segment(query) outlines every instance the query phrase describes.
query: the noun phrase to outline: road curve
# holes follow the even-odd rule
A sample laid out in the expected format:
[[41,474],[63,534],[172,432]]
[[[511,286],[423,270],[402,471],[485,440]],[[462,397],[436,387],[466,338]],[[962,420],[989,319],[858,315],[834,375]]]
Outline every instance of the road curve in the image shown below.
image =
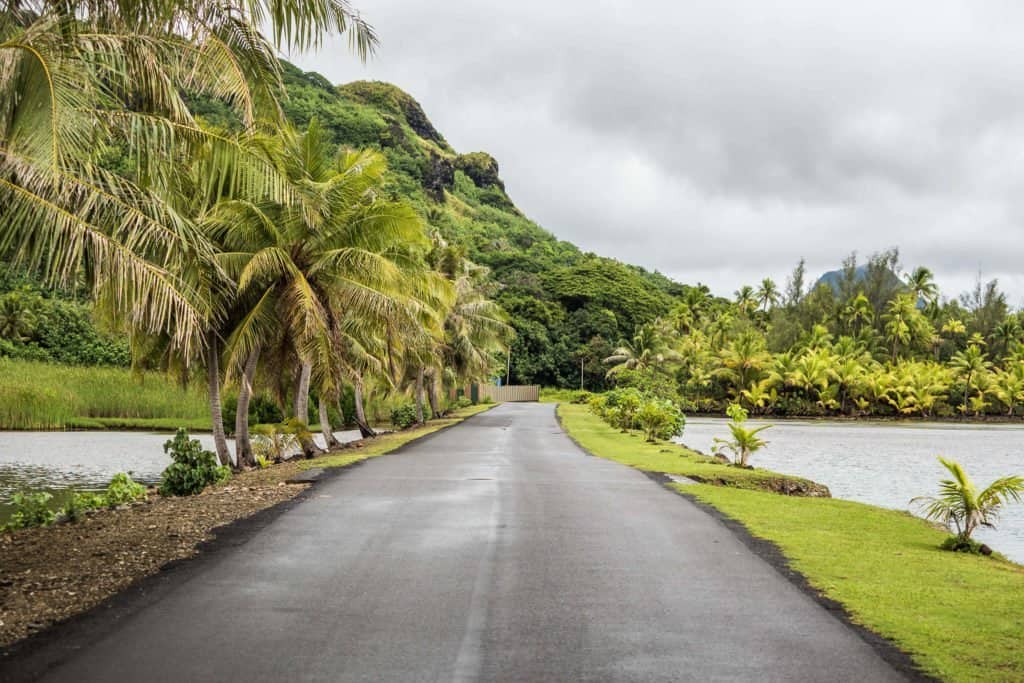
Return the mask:
[[[317,485],[312,494],[237,547],[222,548],[159,592],[53,654],[43,681],[679,681],[888,681],[902,678],[862,639],[754,554],[716,519],[630,468],[584,454],[559,430],[551,404],[506,404],[385,458],[379,458]],[[8,662],[11,679],[27,672]]]

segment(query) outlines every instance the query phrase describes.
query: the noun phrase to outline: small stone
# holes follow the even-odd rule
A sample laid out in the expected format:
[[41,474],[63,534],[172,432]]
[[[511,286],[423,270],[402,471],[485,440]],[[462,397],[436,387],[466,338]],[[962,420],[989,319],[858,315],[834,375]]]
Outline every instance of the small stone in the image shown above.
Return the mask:
[[980,553],[985,556],[992,556],[993,551],[990,547],[983,543],[979,548]]

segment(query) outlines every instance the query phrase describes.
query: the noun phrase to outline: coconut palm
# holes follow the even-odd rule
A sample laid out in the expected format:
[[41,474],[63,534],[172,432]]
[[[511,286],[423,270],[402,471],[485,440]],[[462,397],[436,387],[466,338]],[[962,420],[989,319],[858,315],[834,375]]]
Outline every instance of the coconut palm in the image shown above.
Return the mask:
[[738,290],[734,294],[736,298],[736,305],[742,315],[747,315],[756,308],[758,301],[758,297],[754,289],[750,285],[745,285]]
[[763,311],[767,313],[770,308],[778,305],[781,299],[781,294],[775,282],[770,278],[764,278],[761,283],[756,293],[756,297]]
[[962,544],[968,544],[972,534],[980,526],[993,527],[1003,507],[1011,502],[1021,502],[1024,497],[1024,476],[1008,476],[997,479],[980,492],[959,463],[939,457],[940,462],[952,477],[941,481],[939,495],[912,499],[911,504],[919,506],[927,518],[944,524],[950,531],[955,533],[957,541]]
[[977,387],[992,366],[979,346],[971,343],[965,350],[957,352],[951,359],[950,364],[955,374],[962,379],[964,385],[961,412],[966,415],[969,398],[972,390]]
[[921,266],[916,268],[911,272],[905,274],[905,282],[907,287],[916,299],[927,303],[936,300],[938,296],[938,288],[934,281],[934,276],[931,270],[926,267]]
[[[237,278],[240,297],[254,303],[231,334],[229,367],[244,367],[253,354],[272,343],[279,349],[276,361],[295,368],[294,417],[306,422],[310,384],[315,382],[323,396],[336,397],[344,370],[336,345],[343,337],[343,320],[348,314],[381,317],[397,306],[412,305],[402,264],[415,260],[410,250],[424,250],[427,244],[420,220],[408,205],[383,199],[378,192],[387,167],[381,154],[370,152],[344,152],[332,155],[317,121],[312,121],[305,132],[286,131],[271,153],[287,174],[299,200],[290,204],[223,201],[208,222],[208,231],[225,252],[217,257],[227,271]],[[313,451],[312,440],[303,441],[307,455]]]
[[744,427],[747,417],[747,411],[738,404],[731,404],[726,413],[733,419],[728,424],[732,438],[728,439],[714,438],[716,447],[723,447],[734,454],[734,464],[743,467],[748,467],[749,456],[769,443],[759,437],[759,433],[771,427],[773,425],[765,425],[750,430]]
[[[344,0],[297,0],[293,2],[74,1],[8,4],[0,16],[0,102],[0,164],[0,252],[41,271],[53,283],[68,283],[85,268],[98,297],[116,301],[122,320],[147,333],[168,336],[184,350],[202,343],[210,307],[179,275],[181,267],[209,257],[212,251],[188,220],[178,215],[162,194],[164,183],[177,175],[177,160],[191,156],[182,150],[196,144],[213,147],[224,169],[245,167],[232,162],[240,156],[231,142],[198,127],[183,99],[185,93],[211,96],[228,104],[248,129],[261,117],[281,118],[273,94],[281,87],[275,48],[304,48],[318,44],[326,32],[347,32],[361,56],[370,53],[377,38]],[[113,148],[125,149],[134,168],[134,182],[105,170],[96,160],[98,152]]]

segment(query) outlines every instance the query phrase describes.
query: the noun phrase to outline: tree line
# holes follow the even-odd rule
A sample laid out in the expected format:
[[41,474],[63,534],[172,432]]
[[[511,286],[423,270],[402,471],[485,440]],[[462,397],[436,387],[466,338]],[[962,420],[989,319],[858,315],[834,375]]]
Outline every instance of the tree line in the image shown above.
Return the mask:
[[643,324],[604,359],[609,379],[618,385],[643,387],[679,401],[686,411],[719,412],[732,402],[740,403],[754,414],[880,416],[1015,416],[1024,400],[1024,315],[1011,310],[997,281],[978,282],[973,289],[956,298],[943,298],[928,267],[918,267],[903,273],[896,248],[873,255],[862,265],[852,253],[839,269],[809,288],[803,260],[794,269],[784,289],[767,277],[757,286],[740,287],[732,300],[712,297],[706,288],[690,288],[670,313]]
[[[186,380],[200,373],[206,380],[218,460],[241,467],[255,464],[249,436],[247,407],[256,387],[266,387],[300,422],[306,422],[312,392],[328,446],[333,442],[329,417],[345,388],[354,392],[355,419],[365,436],[373,433],[362,408],[366,392],[413,391],[419,422],[444,410],[440,389],[489,376],[511,337],[506,315],[492,300],[488,273],[430,228],[409,204],[385,189],[387,163],[380,151],[343,148],[328,139],[316,117],[298,129],[284,118],[281,51],[314,48],[330,33],[346,35],[354,52],[365,60],[378,44],[374,31],[345,0],[93,2],[6,3],[0,17],[0,239],[0,257],[59,287],[85,286],[99,315],[121,332],[136,366],[162,368]],[[235,454],[229,450],[222,419],[222,392],[226,382],[238,387]],[[213,101],[229,111],[235,126],[216,125],[195,114],[195,105]],[[318,448],[304,431],[303,448],[310,455]]]

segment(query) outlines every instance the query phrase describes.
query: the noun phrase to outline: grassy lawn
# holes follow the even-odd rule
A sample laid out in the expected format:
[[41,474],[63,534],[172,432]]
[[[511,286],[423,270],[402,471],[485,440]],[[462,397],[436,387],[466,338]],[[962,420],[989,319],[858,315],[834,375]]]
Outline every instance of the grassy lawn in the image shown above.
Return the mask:
[[301,469],[345,467],[364,460],[390,453],[412,441],[458,423],[471,416],[492,408],[497,404],[479,404],[452,411],[447,417],[429,421],[425,426],[385,434],[365,442],[361,442],[362,445],[324,456],[302,462]]
[[[821,593],[843,604],[855,621],[884,636],[909,653],[924,671],[941,679],[953,681],[1024,681],[1024,567],[1000,559],[951,553],[937,548],[947,534],[908,514],[842,500],[784,496],[739,486],[673,485],[742,523],[754,535],[774,542],[799,572]],[[643,469],[682,474],[697,466],[684,461],[693,458],[662,452],[665,446],[644,444],[641,438],[622,434],[590,415],[585,407],[562,405],[558,410],[564,426],[577,441],[594,454]]]
[[574,439],[591,452],[639,469],[679,475],[715,485],[755,490],[777,490],[787,485],[811,489],[814,483],[802,478],[784,475],[761,469],[748,470],[730,467],[673,443],[646,443],[639,432],[624,434],[610,427],[584,405],[562,404],[558,407],[558,414]]

